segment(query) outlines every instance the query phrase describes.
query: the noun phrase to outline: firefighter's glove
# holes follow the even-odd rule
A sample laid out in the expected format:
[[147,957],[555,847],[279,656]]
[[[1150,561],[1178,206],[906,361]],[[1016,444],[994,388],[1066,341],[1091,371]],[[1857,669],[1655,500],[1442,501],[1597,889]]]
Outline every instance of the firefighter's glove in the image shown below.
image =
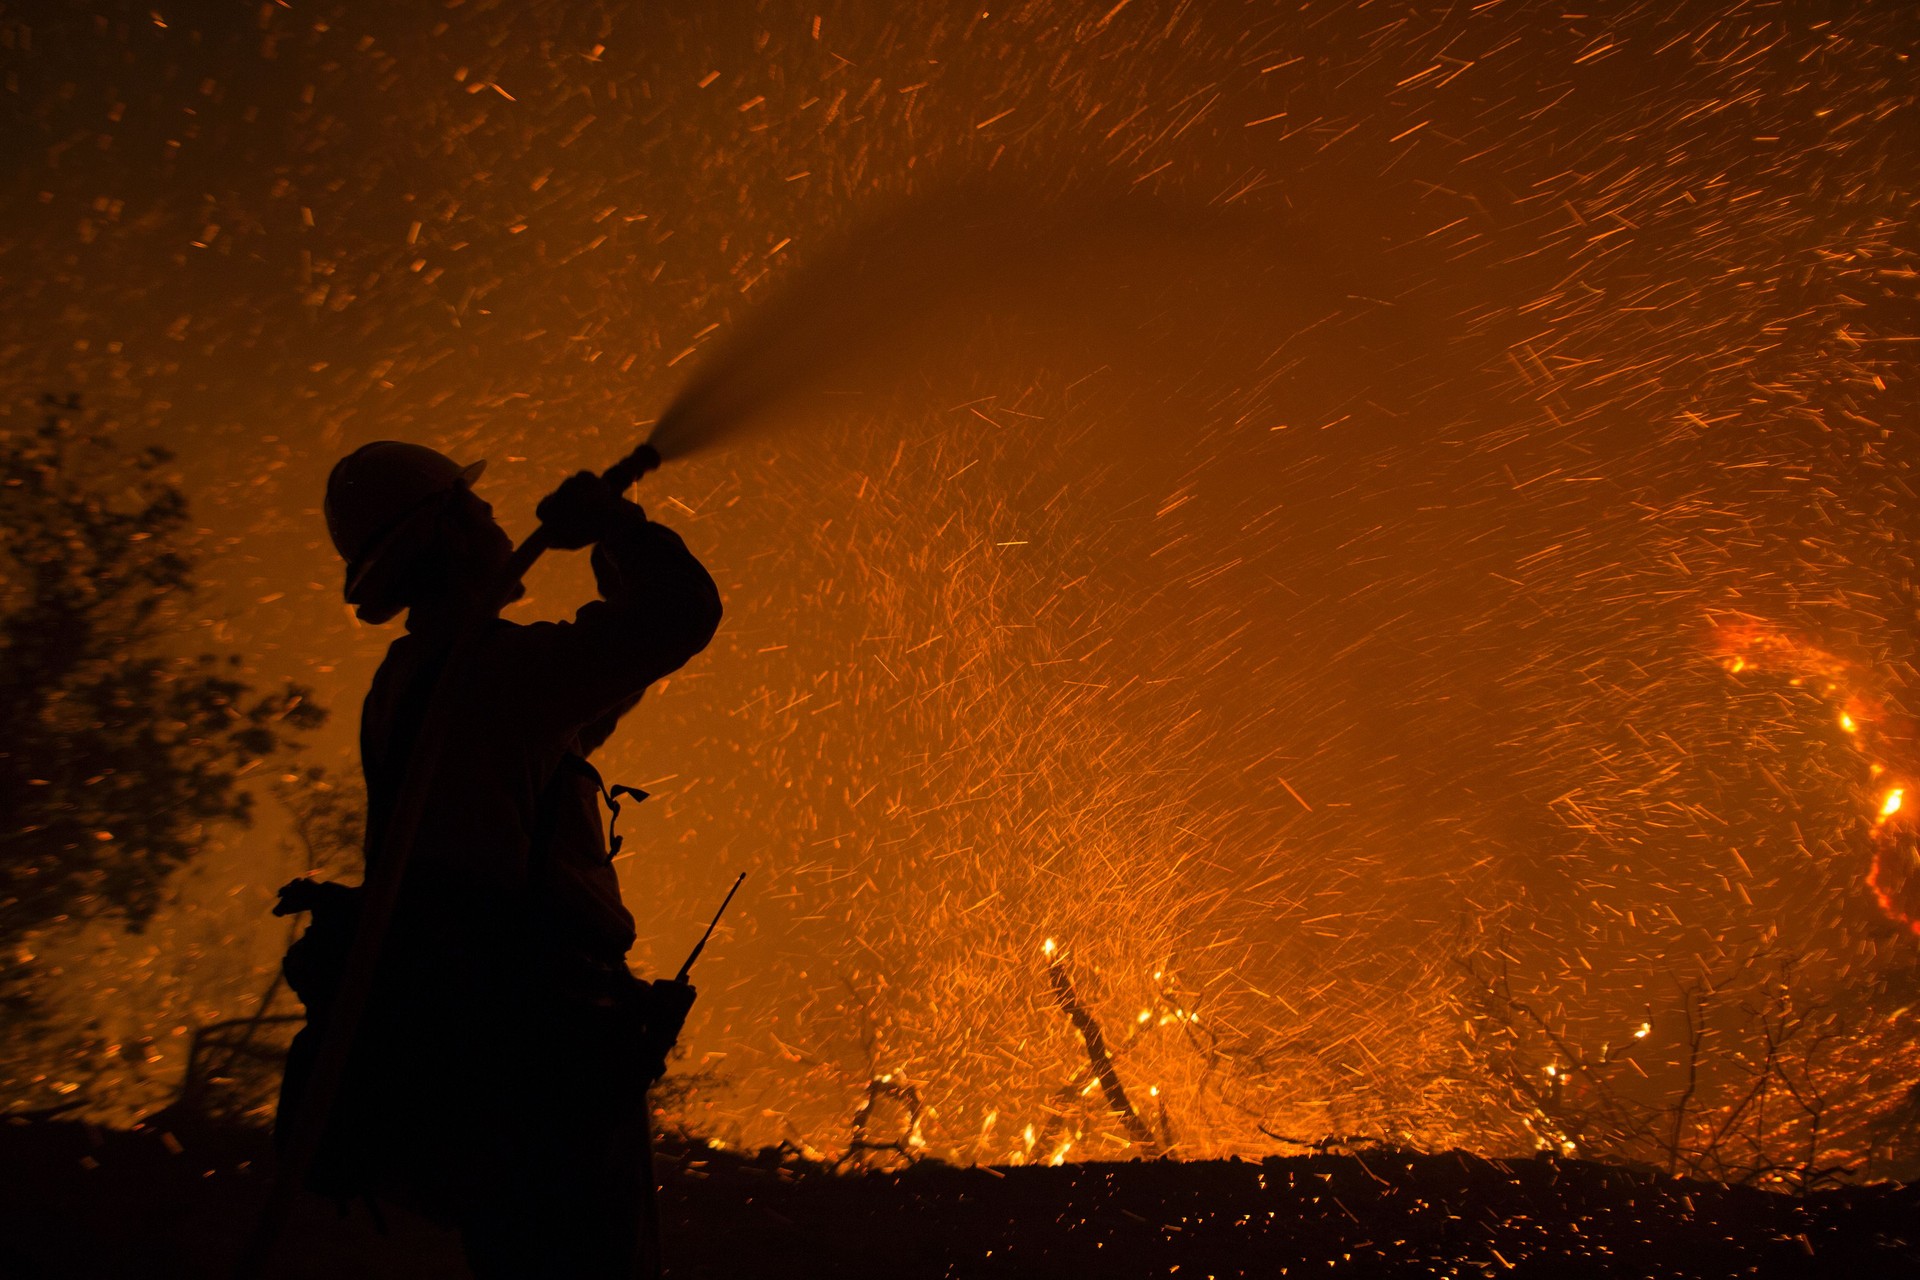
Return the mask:
[[619,497],[608,484],[592,472],[582,471],[570,477],[537,505],[536,515],[552,547],[563,550],[577,550],[597,543],[608,530],[619,504]]
[[666,1060],[676,1043],[696,996],[696,991],[690,984],[669,980],[657,980],[648,984],[642,1069],[650,1082],[660,1079],[666,1073]]

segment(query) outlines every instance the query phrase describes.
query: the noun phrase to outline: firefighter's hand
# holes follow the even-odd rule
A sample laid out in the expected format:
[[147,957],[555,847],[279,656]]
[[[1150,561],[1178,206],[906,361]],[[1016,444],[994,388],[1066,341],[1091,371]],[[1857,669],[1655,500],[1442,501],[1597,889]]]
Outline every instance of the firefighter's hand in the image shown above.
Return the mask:
[[600,540],[607,530],[619,503],[619,498],[608,485],[592,472],[580,471],[566,480],[537,506],[536,515],[552,547],[563,550],[576,550],[592,545]]

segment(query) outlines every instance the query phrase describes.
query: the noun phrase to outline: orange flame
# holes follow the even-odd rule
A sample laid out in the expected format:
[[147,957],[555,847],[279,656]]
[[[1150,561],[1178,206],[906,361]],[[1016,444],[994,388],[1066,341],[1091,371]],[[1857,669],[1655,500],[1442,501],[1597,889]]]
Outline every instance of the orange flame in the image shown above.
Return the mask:
[[[1758,670],[1786,676],[1794,684],[1814,688],[1835,704],[1838,726],[1851,737],[1871,776],[1884,785],[1873,811],[1871,827],[1873,856],[1864,881],[1884,916],[1920,937],[1920,819],[1905,805],[1906,779],[1920,776],[1920,770],[1900,766],[1893,758],[1897,753],[1895,740],[1911,743],[1914,735],[1870,691],[1870,682],[1852,663],[1762,624],[1749,622],[1718,629],[1715,646],[1721,663],[1732,676]],[[1893,732],[1897,722],[1904,731]]]

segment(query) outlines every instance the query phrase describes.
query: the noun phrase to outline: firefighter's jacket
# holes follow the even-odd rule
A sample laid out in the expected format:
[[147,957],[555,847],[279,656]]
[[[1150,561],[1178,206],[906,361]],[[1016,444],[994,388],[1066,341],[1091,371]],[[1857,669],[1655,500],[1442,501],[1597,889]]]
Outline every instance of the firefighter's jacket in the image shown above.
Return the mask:
[[651,683],[681,667],[711,641],[722,612],[716,584],[676,534],[623,501],[610,530],[593,550],[592,565],[602,598],[582,607],[571,622],[516,623],[493,619],[448,663],[453,637],[413,628],[391,646],[364,705],[361,744],[369,798],[369,851],[377,849],[407,766],[407,755],[436,669],[450,686],[438,704],[448,710],[415,847],[409,853],[397,927],[414,944],[499,955],[529,942],[541,953],[568,952],[617,966],[636,936],[607,852],[597,776],[580,766]]

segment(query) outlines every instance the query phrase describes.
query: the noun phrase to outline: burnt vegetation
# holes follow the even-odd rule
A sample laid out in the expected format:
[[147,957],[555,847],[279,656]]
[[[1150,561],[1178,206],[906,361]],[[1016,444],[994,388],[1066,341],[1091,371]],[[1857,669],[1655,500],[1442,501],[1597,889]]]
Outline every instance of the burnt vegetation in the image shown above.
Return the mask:
[[[1358,1276],[1909,1277],[1920,1260],[1917,1191],[1890,1185],[1835,1188],[1800,1197],[1550,1156],[1504,1162],[1460,1152],[1418,1154],[1375,1145],[1263,1160],[1153,1161],[971,1170],[925,1159],[905,1169],[841,1172],[782,1147],[743,1153],[671,1133],[656,1146],[671,1277],[939,1277]],[[265,1191],[269,1144],[259,1130],[147,1127],[131,1133],[59,1123],[0,1127],[0,1169],[23,1190],[0,1207],[0,1269],[50,1279],[127,1273],[169,1278],[220,1274]],[[390,1206],[380,1219],[311,1200],[294,1223],[283,1276],[456,1277],[464,1273],[451,1237]]]

